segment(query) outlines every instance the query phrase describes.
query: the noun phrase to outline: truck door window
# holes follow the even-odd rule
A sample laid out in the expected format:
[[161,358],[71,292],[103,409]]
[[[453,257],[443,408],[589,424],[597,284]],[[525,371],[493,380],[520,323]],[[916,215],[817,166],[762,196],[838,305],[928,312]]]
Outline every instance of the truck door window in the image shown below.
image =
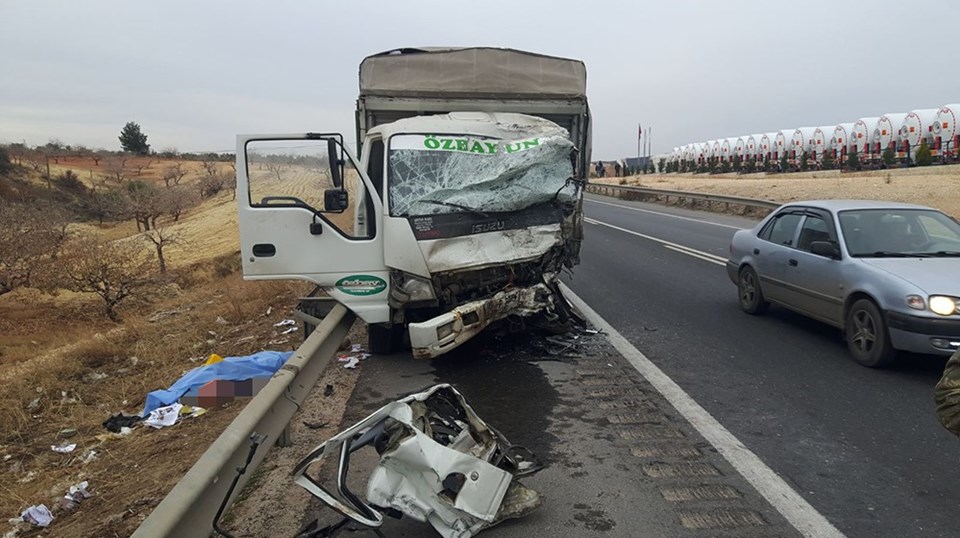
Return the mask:
[[367,175],[381,200],[383,199],[384,158],[384,144],[382,139],[376,139],[371,142],[369,148],[369,156],[367,170]]
[[315,217],[337,232],[352,239],[366,239],[374,236],[373,215],[373,203],[354,162],[346,152],[340,152],[343,156],[343,190],[347,192],[348,204],[344,210],[329,209],[325,207],[325,191],[335,189],[331,179],[331,165],[329,160],[326,139],[296,139],[292,140],[256,140],[248,142],[245,148],[249,189],[248,195],[251,207],[296,207],[303,208],[307,225]]

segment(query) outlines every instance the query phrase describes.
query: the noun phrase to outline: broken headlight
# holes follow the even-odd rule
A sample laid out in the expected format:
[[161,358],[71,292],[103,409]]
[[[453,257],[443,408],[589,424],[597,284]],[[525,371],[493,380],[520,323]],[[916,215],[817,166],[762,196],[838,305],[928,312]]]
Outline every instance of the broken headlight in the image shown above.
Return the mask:
[[391,290],[391,294],[394,299],[402,303],[434,300],[436,297],[434,293],[433,285],[430,280],[408,273],[394,271],[391,276],[393,283]]

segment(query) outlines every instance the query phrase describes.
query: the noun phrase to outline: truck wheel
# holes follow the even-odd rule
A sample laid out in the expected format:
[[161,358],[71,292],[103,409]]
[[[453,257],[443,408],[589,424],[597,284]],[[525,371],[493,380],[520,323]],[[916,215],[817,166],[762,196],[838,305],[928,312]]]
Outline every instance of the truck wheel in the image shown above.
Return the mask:
[[395,342],[396,343],[394,327],[382,324],[368,324],[368,347],[370,352],[375,354],[386,355],[392,354],[395,350]]
[[892,364],[896,357],[896,351],[891,344],[889,336],[882,314],[874,302],[868,299],[859,299],[851,307],[848,313],[845,329],[845,335],[849,351],[855,360],[862,365],[873,368],[882,368]]

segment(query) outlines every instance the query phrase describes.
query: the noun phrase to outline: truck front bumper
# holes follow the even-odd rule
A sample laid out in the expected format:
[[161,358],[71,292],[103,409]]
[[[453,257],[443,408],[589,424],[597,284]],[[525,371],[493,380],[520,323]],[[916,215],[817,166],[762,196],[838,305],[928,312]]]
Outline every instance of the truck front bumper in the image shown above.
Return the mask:
[[412,351],[414,358],[434,358],[459,346],[477,334],[491,323],[511,315],[527,316],[552,308],[554,304],[553,293],[544,283],[524,288],[513,288],[499,292],[488,298],[466,303],[427,321],[419,323],[410,323],[408,327]]

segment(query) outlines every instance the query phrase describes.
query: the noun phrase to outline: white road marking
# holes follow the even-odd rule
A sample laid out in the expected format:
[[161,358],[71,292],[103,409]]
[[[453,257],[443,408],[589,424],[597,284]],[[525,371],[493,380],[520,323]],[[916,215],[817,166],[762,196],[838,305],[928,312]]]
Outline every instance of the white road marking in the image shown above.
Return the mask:
[[640,233],[607,223],[590,218],[584,216],[584,221],[588,223],[607,227],[659,243],[673,250],[715,263],[721,265],[725,264],[726,258],[714,254],[699,250],[645,234]]
[[650,384],[663,395],[667,400],[754,488],[804,536],[821,538],[844,537],[842,533],[769,467],[692,398],[678,385],[565,285],[561,283],[562,293],[596,328],[606,332],[611,343]]
[[584,197],[584,200],[590,202],[634,211],[690,221],[738,230],[744,229],[741,227],[729,225],[688,217],[661,212],[613,203],[600,201]]
[[662,245],[666,248],[704,261],[721,266],[725,266],[725,261],[721,261],[712,257],[705,256],[703,252],[692,249],[683,249],[670,245]]

